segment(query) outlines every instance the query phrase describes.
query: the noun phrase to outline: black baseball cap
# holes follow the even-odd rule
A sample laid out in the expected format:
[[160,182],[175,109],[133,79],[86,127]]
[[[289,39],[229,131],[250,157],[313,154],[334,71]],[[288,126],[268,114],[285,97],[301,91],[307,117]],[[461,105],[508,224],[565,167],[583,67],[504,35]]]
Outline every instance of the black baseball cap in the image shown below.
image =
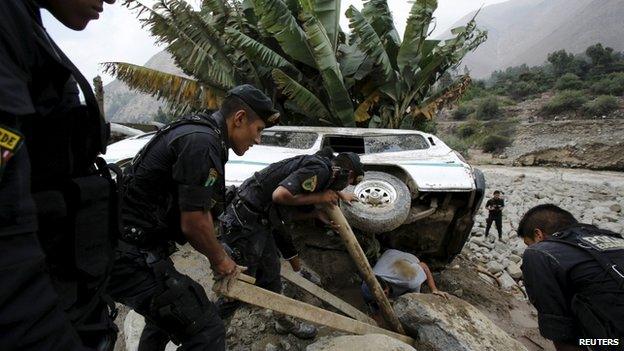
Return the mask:
[[244,84],[235,87],[228,91],[226,98],[229,96],[235,96],[241,99],[269,126],[276,125],[279,121],[279,111],[274,108],[271,99],[265,95],[262,91],[249,84]]
[[336,157],[345,157],[349,159],[351,164],[353,168],[351,169],[354,173],[356,177],[363,177],[364,175],[364,170],[359,155],[353,152],[342,152]]

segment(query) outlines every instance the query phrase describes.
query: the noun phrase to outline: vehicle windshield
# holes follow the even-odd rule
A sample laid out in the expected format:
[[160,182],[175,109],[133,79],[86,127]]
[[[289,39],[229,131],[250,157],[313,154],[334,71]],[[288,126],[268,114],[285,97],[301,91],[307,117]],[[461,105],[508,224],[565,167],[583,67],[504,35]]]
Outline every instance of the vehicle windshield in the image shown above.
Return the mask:
[[423,136],[416,134],[407,134],[403,135],[388,135],[368,136],[364,137],[364,146],[366,154],[374,153],[395,152],[414,150],[420,150],[429,148],[429,145]]
[[318,133],[306,132],[284,131],[270,131],[263,131],[261,139],[261,145],[289,148],[300,149],[308,149],[313,147],[318,137]]

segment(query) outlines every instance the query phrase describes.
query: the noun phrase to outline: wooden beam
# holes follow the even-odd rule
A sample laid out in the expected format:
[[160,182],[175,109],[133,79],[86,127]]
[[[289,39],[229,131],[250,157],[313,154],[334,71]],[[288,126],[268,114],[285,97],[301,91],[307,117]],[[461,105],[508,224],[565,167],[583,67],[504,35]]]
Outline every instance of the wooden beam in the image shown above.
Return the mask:
[[323,207],[323,209],[334,223],[340,226],[338,232],[342,239],[348,251],[355,263],[378,304],[384,318],[389,324],[393,330],[402,334],[406,334],[388,299],[376,278],[372,269],[348,222],[339,207],[331,204]]
[[354,319],[376,326],[376,322],[366,314],[334,295],[306,279],[301,276],[292,270],[290,266],[287,262],[283,261],[281,268],[281,276],[290,282],[313,295]]
[[[261,288],[241,280],[235,280],[231,285],[229,289],[216,290],[216,292],[224,296],[257,306],[269,309],[287,315],[310,322],[322,325],[341,331],[360,335],[371,334],[383,334],[404,342],[414,346],[414,340],[407,336],[403,335],[344,316],[320,308]],[[249,281],[244,276],[242,279]]]

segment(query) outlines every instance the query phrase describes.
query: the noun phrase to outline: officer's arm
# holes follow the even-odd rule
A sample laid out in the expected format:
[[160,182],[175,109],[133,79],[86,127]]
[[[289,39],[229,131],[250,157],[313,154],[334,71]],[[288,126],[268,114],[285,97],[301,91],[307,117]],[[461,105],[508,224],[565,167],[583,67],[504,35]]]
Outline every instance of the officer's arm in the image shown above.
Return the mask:
[[278,204],[283,205],[292,206],[311,205],[337,201],[339,197],[337,193],[331,190],[326,190],[320,193],[296,194],[291,193],[285,186],[278,186],[276,190],[272,194],[272,201]]
[[572,313],[569,309],[569,302],[564,292],[570,290],[567,285],[565,272],[556,259],[547,252],[533,247],[528,247],[523,254],[522,272],[527,294],[530,300],[538,312],[538,321],[540,333],[546,338],[560,344],[572,344],[580,337]]
[[294,172],[279,184],[272,194],[272,201],[278,204],[291,206],[310,205],[325,203],[336,203],[339,199],[339,195],[333,190],[318,191],[324,189],[329,179],[330,175],[328,171],[324,166],[318,165],[310,165],[301,168]]
[[180,222],[181,230],[193,247],[207,257],[210,261],[212,269],[221,275],[227,275],[235,273],[236,264],[227,255],[216,238],[213,220],[210,210],[217,202],[222,191],[219,185],[223,175],[217,169],[219,160],[213,160],[214,154],[218,155],[220,150],[215,144],[214,138],[210,135],[205,133],[194,133],[179,138],[173,141],[170,146],[177,158],[172,167],[172,178],[177,183],[178,205],[181,215]]
[[224,274],[227,272],[219,272],[220,269],[228,268],[228,256],[221,245],[216,238],[214,227],[213,219],[210,211],[205,212],[201,211],[192,211],[190,212],[181,212],[181,228],[185,236],[193,247],[208,258],[213,268],[220,273]]

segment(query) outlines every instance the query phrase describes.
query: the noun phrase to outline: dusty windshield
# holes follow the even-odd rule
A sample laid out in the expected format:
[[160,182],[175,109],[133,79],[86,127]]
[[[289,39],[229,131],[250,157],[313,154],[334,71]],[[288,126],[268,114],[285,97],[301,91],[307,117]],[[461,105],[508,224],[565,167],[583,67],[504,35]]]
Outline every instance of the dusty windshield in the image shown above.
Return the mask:
[[261,144],[263,145],[299,149],[307,149],[312,148],[318,137],[317,133],[307,132],[283,131],[263,131],[261,139]]
[[429,148],[429,144],[423,136],[416,134],[408,134],[404,135],[384,135],[368,136],[364,137],[364,146],[366,154],[374,153],[395,152],[414,150],[420,150]]

